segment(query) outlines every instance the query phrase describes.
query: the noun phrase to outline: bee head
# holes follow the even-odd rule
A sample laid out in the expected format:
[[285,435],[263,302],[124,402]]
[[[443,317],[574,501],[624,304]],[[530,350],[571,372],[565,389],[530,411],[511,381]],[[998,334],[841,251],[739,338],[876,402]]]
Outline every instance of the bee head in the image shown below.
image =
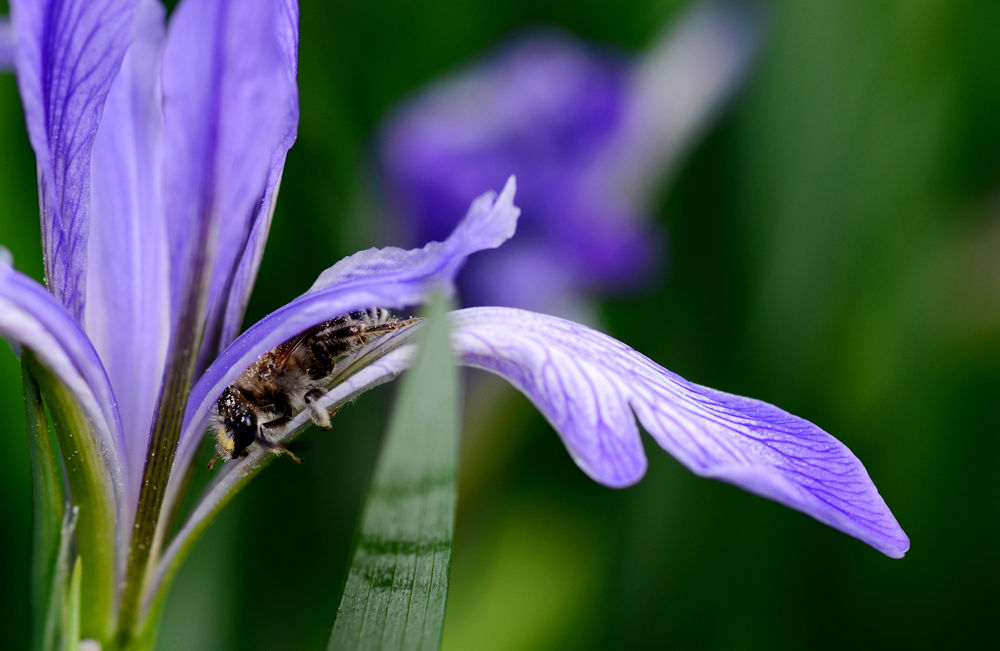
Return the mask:
[[217,440],[216,445],[218,456],[224,460],[228,460],[234,457],[245,456],[247,447],[255,440],[258,429],[258,425],[256,415],[242,394],[229,387],[224,391],[217,404],[218,420],[216,428]]

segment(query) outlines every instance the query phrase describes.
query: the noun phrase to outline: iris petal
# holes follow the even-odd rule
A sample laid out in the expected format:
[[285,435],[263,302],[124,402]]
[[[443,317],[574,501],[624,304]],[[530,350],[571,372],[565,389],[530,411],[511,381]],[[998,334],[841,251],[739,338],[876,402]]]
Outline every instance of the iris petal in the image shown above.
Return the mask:
[[863,541],[890,556],[901,557],[909,547],[908,540],[859,461],[845,445],[815,425],[764,402],[725,393],[690,383],[616,340],[584,326],[550,316],[506,308],[474,308],[454,313],[453,340],[460,362],[501,375],[529,397],[559,433],[573,459],[592,479],[609,486],[626,486],[640,479],[646,463],[635,423],[636,417],[659,445],[696,474],[725,481],[798,510]]
[[107,94],[130,40],[136,0],[11,0],[12,17],[17,44],[16,61],[17,78],[25,111],[29,137],[37,159],[46,284],[73,316],[80,320],[83,313],[89,212],[91,150]]
[[[172,312],[192,325],[201,323],[206,309],[219,295],[227,293],[261,204],[275,153],[287,137],[289,109],[295,90],[288,82],[287,28],[280,20],[287,17],[288,5],[268,0],[201,0],[181,2],[171,19],[163,61],[164,108],[164,195],[170,247]],[[217,333],[205,332],[209,340],[217,338]],[[193,313],[182,317],[182,309]]]
[[[159,72],[164,36],[164,10],[157,0],[142,0],[136,19],[135,38],[108,95],[103,118],[94,142],[91,184],[91,211],[94,216],[90,226],[85,326],[106,367],[120,405],[132,491],[137,490],[155,402],[159,392],[170,329],[166,235],[160,186],[162,120]],[[136,495],[130,495],[129,503],[134,503]]]
[[296,139],[299,116],[297,85],[298,22],[299,18],[298,2],[291,0],[285,0],[277,16],[277,29],[286,73],[285,86],[281,92],[288,102],[284,123],[285,130],[273,153],[263,196],[252,223],[249,237],[233,277],[230,291],[216,298],[209,315],[208,332],[219,329],[218,347],[213,351],[208,347],[202,350],[203,359],[209,355],[208,362],[223,348],[233,341],[239,333],[264,250],[287,153]]
[[76,399],[91,425],[120,505],[124,505],[124,471],[120,452],[123,447],[120,422],[112,389],[97,352],[76,321],[46,288],[12,268],[8,260],[0,259],[0,334],[17,348],[29,348],[52,374],[61,381]]

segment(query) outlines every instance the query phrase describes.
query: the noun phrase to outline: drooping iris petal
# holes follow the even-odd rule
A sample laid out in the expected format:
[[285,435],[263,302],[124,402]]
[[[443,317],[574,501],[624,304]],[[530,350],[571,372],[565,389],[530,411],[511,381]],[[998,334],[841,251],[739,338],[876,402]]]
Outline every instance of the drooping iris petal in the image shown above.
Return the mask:
[[620,342],[584,326],[550,316],[503,308],[473,308],[453,314],[453,342],[460,362],[501,375],[529,397],[559,433],[575,462],[594,480],[610,486],[629,486],[643,475],[645,459],[635,423],[636,417],[659,444],[696,474],[722,480],[801,511],[822,522],[862,540],[891,557],[901,557],[909,547],[908,540],[859,461],[845,445],[815,425],[764,402],[721,392],[688,382]]
[[160,181],[162,148],[162,96],[158,82],[164,35],[164,10],[157,0],[142,0],[136,17],[135,36],[107,98],[104,115],[92,150],[91,219],[86,305],[84,315],[85,327],[104,363],[119,403],[129,470],[130,504],[134,503],[139,484],[154,406],[160,389],[170,329],[167,244]]
[[123,446],[121,428],[113,392],[97,352],[75,319],[46,288],[12,268],[8,253],[0,248],[0,334],[19,350],[26,347],[63,383],[76,399],[97,437],[97,444],[105,461],[120,506],[124,504],[124,471],[121,453]]
[[0,17],[0,70],[9,69],[13,68],[14,64],[15,50],[15,39],[11,23],[7,17]]
[[[267,0],[186,0],[179,5],[171,19],[163,61],[164,123],[164,194],[170,251],[172,313],[197,329],[210,303],[228,290],[261,204],[274,155],[287,137],[289,111],[295,87],[288,84],[287,29],[288,4]],[[181,315],[184,301],[193,314]],[[206,332],[207,340],[217,339],[217,333]]]
[[131,28],[137,0],[11,0],[12,17],[17,44],[16,69],[30,140],[36,155],[39,183],[43,248],[47,286],[75,318],[81,320],[84,302],[90,184],[91,148],[97,131],[106,96],[131,38]]
[[[322,273],[308,292],[270,314],[243,333],[209,368],[192,389],[174,467],[185,469],[196,449],[218,396],[242,371],[261,355],[297,334],[324,321],[354,310],[372,307],[400,308],[422,302],[433,291],[451,292],[454,278],[466,258],[477,251],[497,247],[514,234],[519,210],[513,203],[516,182],[511,177],[500,194],[486,193],[474,201],[465,218],[445,241],[431,243],[421,249],[407,250],[392,248],[364,250],[344,259]],[[171,488],[183,473],[172,472]]]
[[[202,349],[202,356],[213,355],[208,360],[214,359],[215,354],[230,343],[239,333],[264,250],[277,197],[277,193],[287,153],[296,138],[299,115],[297,88],[297,64],[299,8],[296,0],[283,0],[282,9],[278,13],[276,26],[285,64],[286,86],[282,91],[288,103],[285,118],[285,132],[273,153],[263,196],[252,224],[250,235],[234,276],[230,290],[217,297],[215,303],[210,307],[208,331],[218,327],[220,333],[217,349],[213,351],[208,347]],[[221,317],[221,326],[217,323]]]

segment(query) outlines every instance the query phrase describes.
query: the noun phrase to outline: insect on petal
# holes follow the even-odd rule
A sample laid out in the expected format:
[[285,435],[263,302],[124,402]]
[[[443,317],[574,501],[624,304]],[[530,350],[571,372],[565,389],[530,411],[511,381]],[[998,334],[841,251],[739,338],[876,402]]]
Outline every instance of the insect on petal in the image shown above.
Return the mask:
[[[803,512],[898,559],[910,544],[859,460],[843,444],[817,426],[769,404],[690,383],[622,343],[582,325],[554,317],[510,308],[472,308],[452,312],[452,345],[460,364],[489,371],[506,379],[528,397],[556,429],[577,465],[595,481],[613,487],[624,487],[639,481],[647,465],[635,418],[663,448],[696,474],[725,481]],[[412,363],[416,325],[385,336],[369,354],[375,360],[340,383],[318,402],[321,406],[335,406],[397,376]],[[285,436],[290,436],[309,423],[302,414],[290,423]]]
[[[190,463],[219,395],[242,371],[261,355],[304,330],[337,316],[368,307],[400,308],[422,302],[434,291],[451,292],[453,279],[468,256],[480,250],[497,247],[513,234],[520,210],[513,204],[515,184],[512,176],[498,196],[491,192],[481,196],[473,202],[464,220],[445,241],[431,243],[420,249],[407,250],[391,248],[365,250],[343,259],[322,273],[308,292],[270,314],[243,333],[209,368],[192,389],[174,467],[183,468]],[[167,500],[176,488],[174,479],[184,474],[174,471]]]

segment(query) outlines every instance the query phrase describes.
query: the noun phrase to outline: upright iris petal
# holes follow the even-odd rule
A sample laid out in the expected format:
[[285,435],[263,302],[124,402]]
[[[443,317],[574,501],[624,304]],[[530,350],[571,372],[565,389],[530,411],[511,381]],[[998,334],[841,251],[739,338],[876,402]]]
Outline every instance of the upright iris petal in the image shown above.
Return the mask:
[[99,125],[106,97],[131,39],[131,27],[137,0],[11,0],[12,17],[17,44],[16,71],[31,143],[36,155],[40,194],[43,248],[47,286],[76,319],[82,318],[85,296],[89,213],[91,150]]
[[645,279],[661,253],[660,235],[650,223],[650,205],[667,174],[742,76],[755,48],[758,31],[755,15],[730,5],[708,4],[696,6],[635,61],[605,52],[558,33],[536,33],[514,41],[483,62],[433,86],[395,112],[383,130],[379,148],[380,168],[395,211],[394,228],[408,234],[413,244],[446,235],[468,197],[514,172],[521,181],[520,201],[526,214],[518,238],[506,247],[472,261],[463,281],[463,299],[470,304],[503,304],[585,316],[587,294],[635,285]]
[[272,134],[270,163],[264,190],[250,225],[249,235],[227,289],[215,295],[210,306],[207,331],[218,333],[216,346],[206,346],[203,350],[201,367],[205,367],[215,354],[234,339],[239,332],[264,250],[287,153],[296,139],[299,115],[297,85],[298,20],[300,16],[296,0],[282,0],[274,14],[274,24],[284,79],[276,90],[278,98],[285,101],[285,114],[277,120],[276,131]]
[[498,197],[488,192],[473,202],[465,218],[444,242],[433,242],[420,249],[406,250],[391,248],[361,251],[340,261],[322,273],[309,291],[253,325],[225,350],[199,380],[191,392],[176,461],[181,468],[190,463],[218,396],[255,359],[280,343],[317,324],[341,314],[375,305],[398,308],[423,302],[432,291],[451,292],[452,282],[468,256],[482,250],[496,248],[512,236],[520,211],[513,203],[515,184],[512,177]]
[[[165,152],[164,157],[164,189],[171,263],[171,306],[178,318],[183,318],[184,300],[199,299],[190,308],[200,314],[214,303],[228,301],[230,288],[265,197],[268,181],[277,160],[279,169],[297,122],[294,76],[294,48],[289,48],[289,19],[297,23],[297,13],[289,14],[294,5],[266,0],[221,0],[214,2],[183,2],[172,16],[163,66]],[[204,323],[207,344],[217,349],[223,310],[215,311],[215,321]]]
[[136,19],[134,38],[106,100],[104,114],[93,147],[91,177],[91,220],[88,246],[89,258],[84,324],[105,365],[119,403],[125,438],[129,481],[133,499],[140,480],[154,408],[162,379],[171,324],[169,307],[168,258],[161,178],[163,152],[160,71],[165,33],[163,8],[154,0],[141,0]]

